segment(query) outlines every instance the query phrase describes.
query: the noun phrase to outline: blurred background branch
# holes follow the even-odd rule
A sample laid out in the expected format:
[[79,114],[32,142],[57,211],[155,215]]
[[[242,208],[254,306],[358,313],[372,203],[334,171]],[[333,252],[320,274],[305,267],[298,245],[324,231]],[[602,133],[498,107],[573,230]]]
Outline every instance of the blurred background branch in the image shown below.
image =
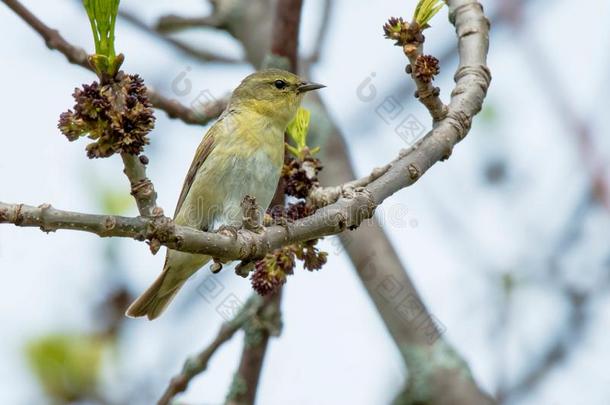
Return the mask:
[[[78,65],[90,70],[93,70],[87,59],[87,54],[85,50],[72,45],[62,37],[58,30],[48,27],[17,0],[2,0],[10,8],[38,33],[42,36],[48,48],[56,50],[62,53],[70,63]],[[203,125],[217,117],[224,108],[224,102],[215,102],[202,107],[200,111],[194,111],[182,105],[176,101],[168,99],[152,89],[148,89],[148,95],[155,108],[165,110],[170,118],[178,118],[190,124],[198,124]]]
[[119,17],[120,17],[142,31],[168,44],[174,48],[197,60],[205,62],[214,62],[227,64],[244,63],[240,60],[193,47],[188,44],[164,34],[161,32],[150,27],[133,13],[123,10],[119,10]]
[[234,334],[238,331],[257,314],[265,303],[263,299],[256,295],[252,295],[250,299],[245,303],[234,318],[229,321],[223,323],[215,339],[203,350],[195,356],[187,359],[184,364],[182,370],[179,374],[172,378],[169,385],[158,402],[159,405],[166,405],[171,404],[176,395],[186,390],[191,380],[198,375],[206,371],[209,361],[221,346],[232,338]]

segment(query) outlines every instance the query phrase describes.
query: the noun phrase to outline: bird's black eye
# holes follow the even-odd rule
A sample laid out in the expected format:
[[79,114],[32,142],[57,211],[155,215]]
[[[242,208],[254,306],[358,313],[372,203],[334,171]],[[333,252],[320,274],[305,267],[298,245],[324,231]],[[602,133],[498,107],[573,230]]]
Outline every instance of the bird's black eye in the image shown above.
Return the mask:
[[275,87],[278,89],[282,89],[286,87],[287,83],[285,81],[281,80],[276,80],[274,83]]

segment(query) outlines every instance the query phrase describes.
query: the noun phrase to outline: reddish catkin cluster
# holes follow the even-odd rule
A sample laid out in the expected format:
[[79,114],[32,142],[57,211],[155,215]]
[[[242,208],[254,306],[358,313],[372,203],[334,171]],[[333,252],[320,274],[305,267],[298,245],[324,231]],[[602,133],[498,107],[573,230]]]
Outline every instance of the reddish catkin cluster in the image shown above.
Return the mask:
[[106,84],[101,85],[95,82],[89,85],[85,84],[80,88],[75,89],[73,96],[75,100],[74,110],[69,110],[61,114],[57,128],[71,141],[75,141],[82,136],[87,135],[96,141],[86,146],[88,158],[95,158],[108,157],[116,153],[125,153],[137,155],[143,151],[143,147],[149,143],[147,135],[154,126],[155,119],[151,104],[148,99],[143,81],[138,75],[129,75],[119,72],[114,80]]
[[251,277],[251,282],[254,289],[261,295],[265,295],[275,291],[286,282],[286,275],[293,274],[293,270],[295,265],[295,256],[291,250],[291,246],[286,246],[269,253],[255,264],[255,269]]
[[[321,269],[327,260],[327,253],[319,250],[316,246],[318,239],[308,241],[287,246],[277,249],[269,253],[262,259],[256,262],[254,271],[251,276],[251,283],[254,290],[261,295],[264,295],[275,292],[286,282],[287,275],[293,274],[297,259],[302,261],[305,269],[312,271]],[[291,156],[287,156],[282,172],[286,195],[300,199],[298,201],[288,204],[287,208],[275,207],[268,212],[275,221],[294,221],[313,214],[314,210],[305,199],[313,188],[318,186],[317,174],[322,168],[319,160],[310,156],[305,157],[302,161]]]
[[320,270],[327,260],[327,253],[319,250],[316,246],[318,239],[287,246],[277,249],[272,252],[267,254],[264,258],[256,262],[254,272],[252,273],[251,280],[252,287],[261,295],[265,295],[277,291],[278,288],[286,282],[286,276],[293,274],[296,263],[296,259],[301,260],[305,269],[311,271]]
[[317,187],[319,184],[317,177],[318,172],[322,169],[319,159],[311,157],[306,157],[302,162],[294,157],[288,156],[284,164],[282,171],[282,178],[284,179],[286,196],[287,195],[302,199],[306,199],[313,187]]
[[383,25],[384,37],[395,41],[395,46],[403,46],[409,43],[424,43],[424,37],[421,30],[426,27],[420,27],[417,22],[408,23],[401,18],[392,17]]
[[414,73],[416,77],[420,80],[425,83],[430,83],[434,78],[434,77],[440,73],[439,60],[431,55],[419,55],[416,60],[414,68]]

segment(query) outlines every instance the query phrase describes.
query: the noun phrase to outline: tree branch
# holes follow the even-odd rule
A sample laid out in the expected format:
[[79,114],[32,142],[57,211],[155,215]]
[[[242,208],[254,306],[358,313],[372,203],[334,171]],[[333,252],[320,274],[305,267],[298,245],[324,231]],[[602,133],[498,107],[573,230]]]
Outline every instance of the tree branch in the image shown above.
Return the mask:
[[218,28],[222,27],[224,22],[215,15],[199,17],[185,17],[173,14],[169,14],[160,17],[155,26],[156,30],[161,33],[166,33],[188,29],[205,27]]
[[284,57],[288,59],[290,63],[290,70],[296,73],[298,61],[298,45],[302,0],[278,0],[276,7],[272,33],[271,53],[275,56]]
[[134,14],[120,9],[118,13],[119,16],[130,23],[137,28],[155,37],[179,50],[184,53],[196,59],[208,62],[214,62],[230,64],[243,63],[243,61],[238,59],[221,55],[208,51],[195,48],[188,44],[166,35],[161,32],[150,27]]
[[146,166],[148,159],[145,155],[137,156],[125,153],[120,154],[124,164],[124,172],[130,182],[132,195],[136,201],[140,215],[144,217],[159,216],[163,216],[163,210],[156,205],[157,194],[152,183],[146,176]]
[[350,181],[338,186],[317,187],[313,189],[308,198],[315,207],[322,207],[334,203],[342,196],[355,192],[356,189],[361,189],[380,177],[390,169],[391,164],[388,164],[382,167],[376,168],[368,175],[359,179]]
[[350,227],[356,227],[365,219],[371,216],[374,206],[369,195],[364,189],[347,198],[342,198],[336,203],[320,209],[315,215],[296,221],[286,226],[275,226],[267,228],[259,234],[243,229],[238,231],[235,238],[216,233],[204,232],[193,228],[175,225],[171,219],[164,217],[145,218],[141,217],[132,218],[119,216],[89,214],[58,210],[47,204],[36,207],[20,204],[9,204],[0,202],[0,223],[10,223],[24,227],[39,227],[44,231],[49,232],[61,229],[86,231],[102,237],[127,237],[139,240],[156,240],[161,244],[173,249],[193,253],[207,254],[225,260],[250,260],[261,257],[268,252],[287,244],[314,239],[326,235],[336,234]]
[[[469,366],[451,346],[444,337],[444,328],[427,308],[391,242],[376,218],[372,218],[364,229],[360,228],[352,232],[339,234],[342,246],[352,262],[357,275],[378,312],[401,354],[409,372],[407,387],[429,387],[428,393],[445,393],[452,399],[448,402],[457,405],[468,405],[484,403],[489,399],[470,375]],[[324,112],[321,131],[325,131],[329,128],[334,133],[323,136],[328,140],[318,144],[322,146],[322,161],[332,163],[325,166],[321,180],[330,181],[346,181],[354,176],[353,171],[350,167],[344,138],[321,104],[320,109]],[[429,403],[433,405],[444,405],[444,400],[435,395]],[[400,396],[412,395],[412,390],[405,390]],[[324,187],[332,192],[340,187]],[[453,367],[458,373],[450,373],[448,367]]]
[[[3,2],[37,32],[44,40],[46,45],[49,49],[56,50],[63,54],[70,63],[81,66],[93,72],[93,68],[88,64],[88,54],[84,49],[74,46],[64,39],[58,31],[47,26],[24,6],[17,0],[2,0]],[[170,118],[177,118],[189,124],[205,125],[220,114],[226,105],[223,100],[202,105],[200,110],[195,111],[182,105],[177,101],[166,98],[149,87],[147,91],[150,100],[154,107],[165,111]]]
[[[450,21],[455,25],[458,38],[459,67],[455,75],[456,85],[451,94],[451,101],[446,111],[446,117],[441,119],[436,128],[431,131],[416,148],[414,152],[407,155],[406,162],[411,156],[422,153],[424,145],[431,147],[424,154],[429,157],[442,153],[442,139],[436,145],[426,142],[427,138],[432,137],[443,126],[447,124],[454,126],[453,141],[446,142],[445,156],[439,156],[441,160],[450,156],[452,148],[461,138],[460,133],[466,134],[469,130],[472,118],[480,109],[491,79],[486,63],[488,44],[489,23],[482,12],[482,7],[476,0],[448,0]],[[437,340],[431,345],[417,344],[417,336],[414,342],[400,347],[409,369],[409,383],[394,401],[395,405],[420,403],[441,404],[449,403],[462,404],[491,404],[495,401],[473,384],[463,383],[465,374],[471,380],[468,367],[444,340]],[[418,178],[423,173],[418,165],[413,162],[404,167],[410,178]],[[435,121],[437,109],[424,103]],[[438,358],[443,358],[443,363],[438,364]],[[392,167],[387,176],[396,168]],[[419,90],[421,84],[416,82]],[[439,333],[435,325],[434,330]]]
[[205,371],[211,358],[222,345],[231,339],[236,332],[243,327],[246,322],[257,314],[263,303],[263,299],[254,293],[232,320],[223,323],[217,335],[207,348],[196,355],[186,360],[180,373],[171,379],[169,384],[158,403],[158,405],[169,405],[177,394],[186,391],[191,380],[199,374]]
[[269,50],[273,20],[270,16],[273,16],[276,0],[212,0],[213,11],[211,15],[201,17],[168,15],[160,18],[155,26],[156,30],[163,33],[193,28],[207,27],[224,31],[236,39],[243,45],[245,52],[245,59],[255,67],[260,68]]
[[[491,77],[484,63],[487,50],[487,27],[481,11],[475,1],[452,1],[450,13],[456,26],[460,43],[460,66],[456,75],[457,84],[445,119],[419,143],[412,150],[401,153],[395,161],[367,177],[325,190],[329,193],[323,205],[329,204],[312,216],[288,225],[286,228],[274,227],[266,229],[263,236],[241,231],[236,239],[176,226],[168,218],[130,218],[81,214],[55,210],[46,204],[38,208],[21,205],[0,204],[0,222],[8,222],[23,226],[38,226],[47,231],[58,229],[77,229],[96,233],[102,236],[120,236],[163,241],[167,246],[186,251],[211,253],[218,257],[231,257],[236,259],[257,257],[281,245],[339,232],[348,227],[357,226],[362,220],[371,216],[376,204],[380,204],[386,197],[416,181],[430,167],[439,160],[448,157],[454,145],[465,136],[469,129],[472,117],[479,111]],[[480,397],[472,396],[478,400],[473,403],[481,403]],[[188,116],[183,110],[178,116]],[[184,110],[193,111],[181,105]]]
[[45,205],[45,209],[19,205],[0,203],[0,222],[8,222],[23,226],[38,226],[48,230],[73,229],[96,233],[100,236],[118,236],[145,239],[156,238],[162,244],[174,249],[194,253],[208,254],[228,260],[240,260],[260,257],[271,250],[287,244],[339,233],[348,228],[356,228],[363,220],[371,217],[376,206],[399,190],[413,184],[436,162],[448,158],[455,144],[465,137],[469,130],[473,116],[480,111],[491,77],[485,62],[488,46],[488,24],[482,12],[481,6],[474,0],[450,1],[452,19],[455,23],[459,39],[460,64],[456,76],[456,84],[446,117],[405,155],[399,155],[386,172],[366,186],[340,198],[335,202],[320,209],[310,216],[283,227],[269,227],[260,235],[245,230],[239,231],[234,241],[225,236],[173,225],[167,218],[162,219],[168,224],[161,227],[165,232],[158,232],[159,220],[92,215],[55,210]]
[[423,42],[419,47],[408,49],[405,45],[404,52],[410,63],[410,73],[417,89],[415,94],[417,99],[427,108],[435,123],[436,122],[441,120],[447,115],[447,108],[440,98],[440,88],[436,87],[430,82],[426,82],[417,77],[415,67],[419,57],[423,57]]
[[[279,336],[281,329],[281,307],[282,287],[276,293],[264,297],[265,303],[257,317],[251,318],[244,328],[246,334],[240,363],[226,401],[226,405],[250,405],[255,403],[260,376],[269,341],[271,336]],[[272,32],[271,53],[272,57],[268,59],[269,67],[281,67],[283,57],[287,59],[289,69],[296,74],[298,67],[298,39],[300,28],[302,0],[278,0],[276,6]],[[284,206],[286,198],[284,181],[280,181],[271,206]]]
[[281,329],[281,318],[280,305],[282,288],[276,293],[263,297],[264,303],[255,314],[244,323],[243,328],[245,333],[244,344],[239,366],[232,383],[226,401],[226,405],[254,405],[260,376],[270,337],[279,336]]
[[47,26],[17,0],[3,0],[4,3],[20,17],[41,36],[45,41],[46,46],[50,49],[59,51],[67,58],[70,63],[78,65],[93,71],[87,60],[88,56],[85,50],[72,45],[65,40],[58,31]]
[[[590,314],[587,309],[593,301],[599,298],[600,293],[607,292],[610,282],[610,278],[606,278],[597,283],[593,289],[583,290],[581,286],[576,286],[565,282],[565,277],[560,272],[560,263],[563,257],[578,243],[587,243],[582,240],[583,227],[591,210],[597,201],[593,184],[575,206],[565,222],[559,236],[553,244],[546,262],[547,272],[547,278],[542,281],[547,285],[557,284],[557,288],[565,298],[568,305],[567,312],[561,326],[543,352],[532,359],[530,367],[517,378],[516,383],[499,385],[496,396],[499,404],[507,404],[514,403],[540,386],[561,363],[567,361],[574,352],[574,348],[579,347],[582,341],[586,336],[586,329]],[[510,326],[505,322],[505,327]]]
[[555,67],[549,61],[535,36],[526,34],[520,24],[521,15],[517,8],[519,4],[507,5],[503,9],[511,17],[507,17],[511,22],[517,38],[523,44],[519,48],[524,54],[526,60],[533,73],[538,77],[537,83],[542,87],[544,95],[548,97],[550,106],[554,109],[558,119],[563,121],[564,125],[575,138],[578,143],[579,158],[587,170],[597,198],[607,211],[610,211],[610,180],[607,173],[607,163],[604,159],[604,155],[598,147],[591,124],[579,114],[569,100],[562,85],[561,79],[557,76]]
[[311,55],[307,58],[305,62],[309,65],[318,62],[321,56],[322,48],[326,41],[326,39],[329,29],[331,19],[332,9],[334,3],[330,0],[324,0],[323,5],[322,18],[320,22],[320,26],[317,32],[317,36],[314,42],[315,47]]
[[185,123],[195,125],[205,125],[220,115],[228,103],[228,97],[221,98],[217,100],[208,102],[202,104],[196,109],[187,107],[174,99],[169,99],[148,87],[147,93],[150,101],[155,108],[162,110],[167,114],[169,118],[175,119],[179,119]]

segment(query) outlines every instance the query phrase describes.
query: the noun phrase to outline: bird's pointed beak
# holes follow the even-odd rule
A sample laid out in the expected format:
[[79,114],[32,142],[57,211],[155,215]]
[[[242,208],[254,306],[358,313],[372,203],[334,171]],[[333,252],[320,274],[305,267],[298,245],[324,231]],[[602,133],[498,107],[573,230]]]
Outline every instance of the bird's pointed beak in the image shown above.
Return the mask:
[[298,93],[303,93],[319,89],[326,87],[325,85],[316,83],[310,83],[304,82],[306,83],[301,83],[297,88]]

